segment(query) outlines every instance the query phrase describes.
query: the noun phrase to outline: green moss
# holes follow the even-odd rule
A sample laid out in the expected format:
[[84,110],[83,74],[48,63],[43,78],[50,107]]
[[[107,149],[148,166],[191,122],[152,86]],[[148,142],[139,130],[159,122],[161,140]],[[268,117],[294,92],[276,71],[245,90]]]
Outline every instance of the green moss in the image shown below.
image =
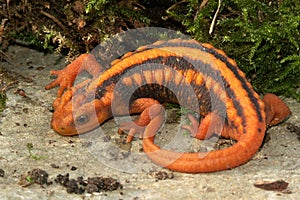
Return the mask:
[[[125,25],[125,21],[134,21],[139,24],[148,25],[149,25],[150,21],[139,9],[135,9],[135,5],[136,1],[127,1],[105,0],[92,0],[87,3],[85,7],[85,11],[87,15],[87,20],[91,22],[92,21],[96,21],[99,22],[94,24],[101,28],[101,31],[107,30],[107,25],[110,24],[110,26],[115,25],[120,21],[121,22]],[[115,27],[108,27],[112,29]],[[133,27],[129,27],[127,28],[131,28]]]
[[54,47],[54,46],[50,44],[47,36],[45,36],[45,39],[41,40],[41,38],[39,38],[38,34],[35,34],[31,32],[12,32],[11,35],[11,37],[15,38],[25,43],[29,46],[31,46],[39,50],[46,50],[53,51]]
[[32,143],[27,143],[27,149],[31,158],[35,160],[40,160],[44,158],[44,156],[39,156],[32,153],[33,145]]
[[300,101],[300,93],[296,91],[300,85],[300,5],[299,0],[281,1],[232,0],[223,0],[214,29],[212,36],[208,32],[210,26],[217,7],[217,1],[209,1],[204,7],[200,8],[198,1],[193,0],[189,0],[172,8],[169,12],[170,15],[178,20],[186,27],[187,31],[197,40],[211,43],[215,46],[224,50],[228,55],[236,60],[240,68],[244,71],[254,87],[260,93],[264,93],[271,92],[280,95],[290,96]]

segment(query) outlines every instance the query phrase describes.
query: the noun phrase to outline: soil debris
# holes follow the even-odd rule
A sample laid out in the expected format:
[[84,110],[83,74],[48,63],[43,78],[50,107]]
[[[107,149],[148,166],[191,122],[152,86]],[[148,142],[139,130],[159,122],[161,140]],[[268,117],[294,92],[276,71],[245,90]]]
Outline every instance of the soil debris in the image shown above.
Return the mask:
[[22,175],[20,181],[19,180],[19,185],[26,187],[35,183],[41,185],[41,186],[45,185],[47,186],[52,184],[52,181],[48,181],[48,176],[49,176],[47,172],[41,169],[40,169],[37,168],[30,171],[25,174]]
[[59,174],[55,180],[56,183],[60,183],[63,186],[67,188],[67,192],[69,193],[82,194],[86,191],[86,192],[91,194],[97,192],[107,191],[111,191],[119,189],[122,189],[122,186],[120,182],[113,178],[109,177],[88,177],[86,181],[83,177],[79,177],[75,180],[76,179],[71,179],[69,178],[69,174],[67,173],[68,174],[64,175]]
[[158,171],[158,172],[153,171],[149,173],[150,176],[154,178],[155,178],[156,181],[169,179],[173,179],[174,178],[174,174],[171,172],[162,171]]
[[296,124],[288,123],[287,128],[290,132],[295,132],[297,134],[298,138],[299,141],[300,139],[300,126],[294,125]]
[[5,173],[3,169],[0,169],[0,177],[4,177]]
[[60,167],[54,163],[50,165],[52,168],[58,169]]
[[[123,187],[121,183],[115,179],[110,177],[89,177],[85,179],[81,176],[76,179],[70,178],[69,173],[64,174],[66,175],[58,174],[54,181],[59,184],[65,187],[68,194],[69,193],[82,194],[86,192],[91,194],[96,193],[116,190],[118,189],[122,189]],[[36,168],[22,175],[19,184],[23,187],[27,187],[31,185],[36,184],[41,185],[43,188],[50,185],[54,183],[48,180],[49,174],[44,170]],[[0,177],[4,177],[4,170],[0,169]]]
[[272,181],[261,180],[254,183],[254,185],[255,187],[266,190],[272,191],[276,191],[281,192],[288,193],[287,190],[287,186],[288,188],[289,183],[282,180]]

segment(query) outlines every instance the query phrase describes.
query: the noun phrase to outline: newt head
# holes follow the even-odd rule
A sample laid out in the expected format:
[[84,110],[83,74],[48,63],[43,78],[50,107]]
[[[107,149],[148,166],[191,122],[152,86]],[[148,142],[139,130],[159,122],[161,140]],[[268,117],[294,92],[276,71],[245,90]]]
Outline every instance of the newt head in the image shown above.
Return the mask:
[[71,136],[76,135],[87,132],[95,128],[101,124],[106,120],[111,117],[111,110],[110,95],[103,96],[102,98],[98,99],[95,98],[95,90],[91,89],[88,84],[80,84],[71,88],[65,92],[62,96],[57,98],[53,103],[54,111],[52,118],[51,125],[54,130],[58,133],[65,136]]

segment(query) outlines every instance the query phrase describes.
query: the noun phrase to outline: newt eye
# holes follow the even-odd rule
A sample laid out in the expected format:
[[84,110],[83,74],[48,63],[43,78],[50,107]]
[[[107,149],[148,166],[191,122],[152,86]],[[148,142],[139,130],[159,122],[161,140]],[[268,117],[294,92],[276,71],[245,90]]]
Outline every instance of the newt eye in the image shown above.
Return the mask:
[[87,115],[80,115],[80,116],[76,118],[76,122],[81,125],[82,125],[88,122],[89,120],[89,116]]

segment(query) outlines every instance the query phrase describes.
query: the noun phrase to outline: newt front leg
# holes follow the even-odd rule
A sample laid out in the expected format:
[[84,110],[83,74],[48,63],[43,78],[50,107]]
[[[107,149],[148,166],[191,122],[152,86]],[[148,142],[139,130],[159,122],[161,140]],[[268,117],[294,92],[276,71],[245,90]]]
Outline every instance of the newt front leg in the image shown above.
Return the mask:
[[46,88],[44,89],[48,90],[57,86],[60,86],[57,93],[57,97],[61,97],[63,93],[66,89],[70,89],[73,85],[76,78],[81,72],[86,71],[92,75],[94,77],[98,77],[101,72],[103,71],[103,67],[100,65],[92,54],[82,54],[77,58],[70,64],[65,68],[61,70],[54,70],[50,71],[51,76],[52,75],[56,75],[58,77],[53,81],[44,87]]
[[[121,134],[125,131],[128,131],[128,134],[126,142],[130,142],[132,141],[135,134],[139,134],[139,138],[143,138],[144,137],[144,133],[146,128],[153,118],[160,114],[162,114],[161,109],[163,109],[162,105],[159,104],[159,102],[153,99],[149,98],[140,98],[142,99],[138,99],[133,103],[132,108],[129,113],[141,113],[139,117],[135,120],[131,122],[124,122],[120,123],[118,133]],[[163,124],[164,120],[162,120]]]

